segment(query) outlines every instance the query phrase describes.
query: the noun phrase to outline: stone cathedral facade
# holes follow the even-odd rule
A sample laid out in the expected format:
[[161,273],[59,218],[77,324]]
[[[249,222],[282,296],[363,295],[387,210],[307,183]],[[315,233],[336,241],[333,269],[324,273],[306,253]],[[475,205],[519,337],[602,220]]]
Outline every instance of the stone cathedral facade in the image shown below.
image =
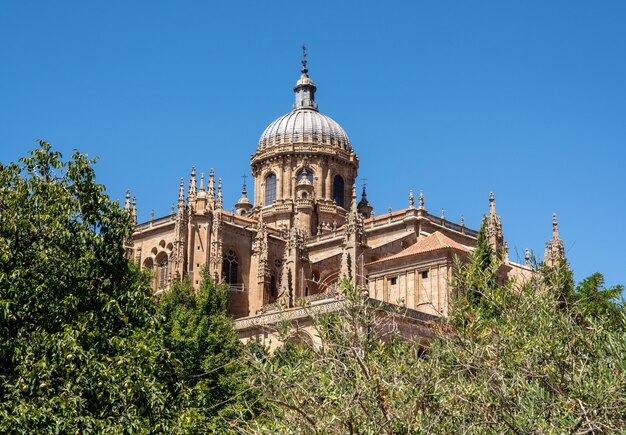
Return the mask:
[[[237,319],[259,318],[276,311],[279,305],[285,308],[296,307],[303,301],[317,302],[338,300],[337,284],[343,277],[368,289],[370,298],[394,304],[403,304],[409,310],[431,316],[446,314],[449,297],[448,282],[451,276],[454,255],[465,256],[476,243],[477,231],[466,227],[463,220],[456,223],[428,212],[423,195],[409,195],[407,208],[374,215],[364,187],[358,199],[355,186],[359,165],[359,159],[346,133],[337,122],[320,112],[315,97],[316,87],[309,75],[304,57],[300,77],[294,88],[295,100],[292,110],[272,122],[262,134],[250,162],[253,179],[253,192],[249,198],[245,182],[240,197],[231,212],[224,209],[221,180],[216,180],[212,168],[207,179],[193,168],[187,187],[181,178],[177,202],[169,215],[138,224],[127,248],[129,253],[142,267],[154,271],[153,287],[156,292],[167,290],[173,281],[187,276],[196,287],[199,283],[201,269],[206,266],[216,281],[229,283],[231,289],[230,312]],[[486,211],[488,241],[494,250],[504,256],[503,278],[529,275],[528,251],[526,264],[517,264],[509,260],[500,218],[496,213],[495,201],[492,193]],[[554,216],[552,238],[547,244],[544,261],[550,262],[565,255]],[[136,215],[136,201],[127,194],[125,207]]]

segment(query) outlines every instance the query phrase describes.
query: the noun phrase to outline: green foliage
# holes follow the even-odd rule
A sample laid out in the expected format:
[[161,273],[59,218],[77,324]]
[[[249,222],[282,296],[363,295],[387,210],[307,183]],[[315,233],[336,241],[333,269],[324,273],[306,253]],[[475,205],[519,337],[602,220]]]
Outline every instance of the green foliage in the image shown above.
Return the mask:
[[484,321],[489,321],[496,316],[502,308],[506,292],[501,291],[497,284],[499,271],[503,264],[501,260],[497,257],[489,245],[486,236],[486,219],[483,219],[477,238],[476,248],[468,256],[467,261],[462,261],[458,256],[454,259],[456,272],[450,285],[455,290],[453,296],[456,300],[451,309],[458,311],[457,315],[452,317],[458,322],[464,323],[468,317],[478,318]]
[[244,396],[244,368],[240,361],[241,347],[227,313],[228,289],[223,286],[215,287],[205,270],[200,288],[196,293],[188,282],[178,284],[156,304],[147,278],[125,257],[124,242],[131,234],[133,226],[129,215],[106,196],[103,186],[96,183],[92,160],[76,152],[67,162],[45,142],[19,164],[0,165],[0,433],[148,433],[157,432],[202,433],[228,430],[223,417],[232,414],[242,417],[250,413],[237,405],[236,397]]
[[[331,315],[313,316],[321,344],[312,348],[290,345],[276,351],[273,357],[249,357],[254,368],[251,384],[266,393],[271,409],[247,425],[239,423],[247,432],[350,433],[546,433],[626,432],[626,314],[624,306],[611,301],[618,289],[604,289],[601,276],[595,275],[583,281],[574,292],[571,272],[564,262],[552,268],[543,267],[526,283],[498,283],[497,272],[502,263],[496,258],[474,252],[465,264],[458,262],[453,282],[461,291],[453,301],[449,316],[442,321],[425,351],[418,345],[402,341],[392,326],[393,315],[377,312],[360,292],[345,287],[346,307]],[[474,291],[474,295],[468,298],[465,291]]]
[[226,313],[229,296],[228,285],[215,286],[208,269],[203,268],[201,286],[196,292],[188,280],[174,284],[171,290],[163,294],[159,309],[165,320],[161,331],[166,347],[177,362],[172,375],[177,382],[176,387],[179,391],[173,404],[180,412],[175,426],[176,431],[189,432],[212,430],[227,431],[224,419],[239,412],[237,398],[248,388],[243,379],[245,367],[242,362],[242,346],[233,327],[233,321]]
[[577,304],[579,310],[584,317],[595,319],[608,319],[618,327],[624,303],[621,297],[624,287],[623,285],[617,285],[606,289],[604,284],[605,280],[601,273],[595,273],[583,280],[576,286],[575,297]]
[[160,421],[168,414],[167,393],[157,378],[157,366],[166,360],[154,335],[155,308],[147,281],[136,268],[125,260],[123,242],[130,234],[132,227],[129,216],[105,195],[103,186],[96,183],[91,160],[76,152],[67,163],[46,142],[40,142],[40,147],[19,163],[0,167],[0,431],[37,432],[45,429],[59,432],[143,430],[160,427]]

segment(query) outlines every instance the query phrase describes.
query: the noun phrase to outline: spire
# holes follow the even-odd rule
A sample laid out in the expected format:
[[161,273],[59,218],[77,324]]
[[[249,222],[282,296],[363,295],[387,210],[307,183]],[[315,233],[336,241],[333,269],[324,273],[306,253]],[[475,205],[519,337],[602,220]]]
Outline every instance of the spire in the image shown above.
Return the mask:
[[244,179],[242,189],[241,196],[237,202],[235,206],[238,215],[245,215],[249,212],[252,207],[251,203],[247,196],[247,191],[245,179],[246,177],[244,174],[243,179]]
[[184,181],[182,177],[181,176],[180,182],[178,200],[178,209],[181,210],[184,206]]
[[489,201],[489,214],[487,217],[487,222],[486,233],[489,245],[495,254],[499,255],[502,253],[504,246],[504,242],[501,219],[496,213],[495,202],[495,197],[492,191],[490,192]]
[[132,205],[132,213],[133,221],[136,225],[137,223],[137,205],[136,196],[133,196]]
[[221,210],[223,205],[222,194],[222,179],[220,178],[219,177],[218,182],[217,199],[216,204],[216,208]]
[[204,172],[201,173],[200,184],[199,191],[203,192],[205,191],[204,186]]
[[195,166],[192,166],[189,186],[188,195],[188,203],[195,207],[195,201],[197,192],[196,187],[196,171]]
[[414,208],[414,196],[412,190],[410,190],[410,193],[408,198],[409,200],[409,208],[412,209]]
[[302,63],[301,76],[294,88],[295,96],[294,110],[301,109],[308,109],[317,110],[317,105],[314,98],[316,87],[314,83],[310,78],[308,74],[306,48],[303,44],[302,51],[303,51],[301,63]]
[[560,239],[557,218],[555,213],[553,213],[552,224],[552,239],[546,242],[546,248],[544,258],[544,263],[550,266],[554,266],[558,260],[565,258],[564,242]]
[[364,219],[371,217],[373,212],[373,208],[369,202],[367,198],[366,189],[366,185],[364,182],[362,189],[362,195],[361,199],[358,204],[357,208],[359,212]]
[[213,210],[215,207],[215,189],[214,172],[213,168],[211,168],[209,174],[209,179],[207,189],[207,199],[208,203],[207,205],[209,209]]
[[553,213],[552,228],[552,239],[555,240],[559,240],[559,234],[557,218],[556,213]]
[[356,212],[357,210],[357,204],[356,197],[357,199],[356,190],[356,186],[354,183],[352,186],[351,205],[351,211]]
[[124,210],[129,211],[131,210],[130,199],[130,190],[127,190],[126,193],[125,199]]

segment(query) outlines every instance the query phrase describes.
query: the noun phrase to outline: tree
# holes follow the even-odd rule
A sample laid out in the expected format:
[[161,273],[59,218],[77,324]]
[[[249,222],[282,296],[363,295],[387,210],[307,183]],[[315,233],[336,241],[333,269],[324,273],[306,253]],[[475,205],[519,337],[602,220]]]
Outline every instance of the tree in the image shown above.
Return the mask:
[[176,389],[173,393],[175,399],[172,405],[179,411],[174,429],[185,433],[198,431],[202,432],[223,431],[230,430],[225,420],[235,413],[240,413],[239,402],[248,389],[244,380],[245,368],[242,357],[243,348],[234,329],[233,321],[227,314],[227,307],[229,299],[229,287],[224,284],[215,286],[208,268],[203,268],[200,286],[196,292],[187,278],[181,283],[175,283],[170,291],[164,293],[160,302],[159,310],[165,320],[160,331],[166,348],[177,362],[172,376],[177,382]]
[[604,286],[605,281],[604,276],[597,272],[584,279],[576,286],[575,297],[579,311],[587,318],[598,319],[607,318],[619,328],[620,315],[623,310],[624,301],[620,298],[625,287],[622,285],[618,285],[608,288]]
[[103,186],[96,183],[92,160],[76,151],[68,162],[46,142],[40,141],[40,146],[17,164],[0,165],[0,431],[23,432],[143,431],[164,429],[169,413],[169,393],[159,378],[159,366],[168,364],[168,356],[155,333],[158,321],[150,287],[145,277],[125,257],[123,244],[133,231],[130,216],[105,194]]
[[[611,317],[598,310],[582,319],[578,304],[563,304],[562,295],[568,294],[570,283],[565,272],[544,268],[535,271],[534,277],[525,283],[499,282],[495,278],[499,260],[492,258],[487,269],[476,253],[464,264],[458,263],[453,282],[462,289],[453,300],[449,317],[441,319],[437,335],[423,352],[417,343],[408,343],[385,331],[359,291],[344,286],[346,307],[333,314],[313,318],[323,344],[315,348],[287,345],[270,357],[248,356],[254,368],[249,382],[265,394],[272,407],[249,424],[240,421],[239,426],[249,432],[265,431],[377,433],[516,433],[589,433],[626,431],[626,313],[623,305],[614,305]],[[585,288],[598,289],[601,283],[595,278],[580,284]],[[466,289],[475,290],[478,298],[466,298]]]

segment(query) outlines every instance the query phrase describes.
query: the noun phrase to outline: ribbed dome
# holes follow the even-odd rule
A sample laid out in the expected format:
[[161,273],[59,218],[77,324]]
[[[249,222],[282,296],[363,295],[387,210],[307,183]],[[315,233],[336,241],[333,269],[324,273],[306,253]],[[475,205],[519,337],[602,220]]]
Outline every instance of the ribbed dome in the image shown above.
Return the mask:
[[340,125],[329,117],[320,113],[316,110],[307,108],[298,108],[277,119],[268,126],[261,136],[258,146],[259,151],[278,145],[303,143],[324,145],[332,147],[338,147],[347,151],[352,151],[350,142],[346,133]]
[[293,110],[285,115],[277,119],[266,128],[260,138],[257,151],[261,152],[275,146],[294,144],[309,144],[336,147],[351,152],[352,148],[346,132],[331,118],[320,113],[315,98],[316,86],[308,74],[306,52],[303,53],[301,76],[294,87],[295,99]]

